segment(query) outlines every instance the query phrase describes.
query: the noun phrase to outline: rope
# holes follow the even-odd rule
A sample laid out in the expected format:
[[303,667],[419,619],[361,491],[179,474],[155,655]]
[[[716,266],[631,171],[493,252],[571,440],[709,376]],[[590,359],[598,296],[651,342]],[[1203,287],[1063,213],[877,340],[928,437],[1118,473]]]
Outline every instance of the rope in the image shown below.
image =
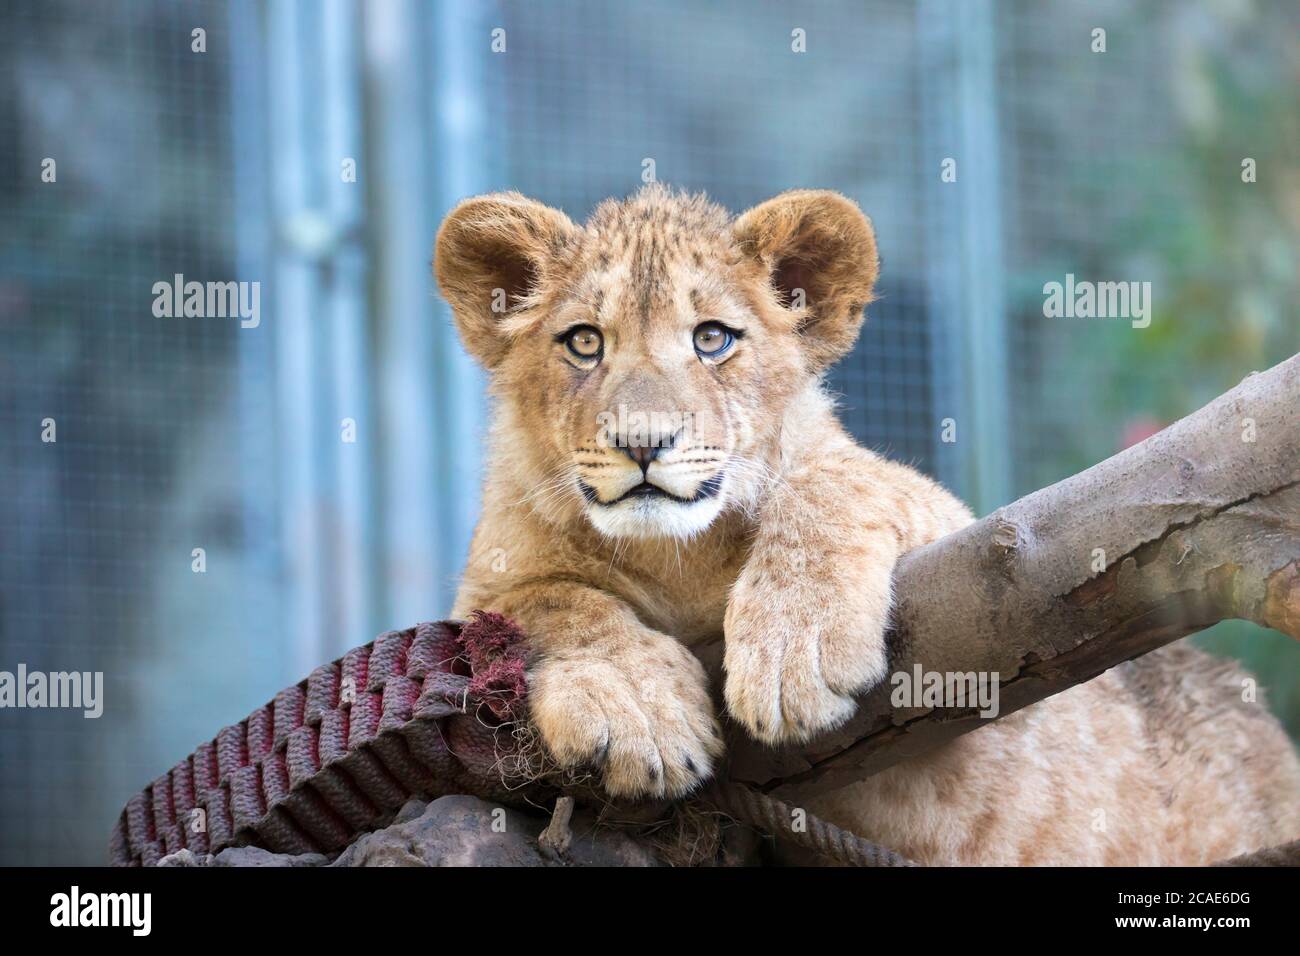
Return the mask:
[[742,784],[727,782],[714,784],[701,795],[701,799],[736,820],[764,831],[775,837],[812,851],[841,864],[858,867],[910,867],[918,864],[896,852],[867,840],[804,811],[799,816],[790,804]]
[[361,834],[384,825],[408,799],[464,792],[505,803],[529,798],[531,790],[512,791],[503,786],[495,719],[510,719],[517,703],[515,672],[522,674],[522,633],[499,615],[476,614],[470,622],[437,622],[388,633],[317,669],[238,723],[225,728],[127,802],[110,838],[109,859],[116,866],[151,866],[180,848],[211,855],[231,846],[253,845],[281,853],[328,853],[343,849]]

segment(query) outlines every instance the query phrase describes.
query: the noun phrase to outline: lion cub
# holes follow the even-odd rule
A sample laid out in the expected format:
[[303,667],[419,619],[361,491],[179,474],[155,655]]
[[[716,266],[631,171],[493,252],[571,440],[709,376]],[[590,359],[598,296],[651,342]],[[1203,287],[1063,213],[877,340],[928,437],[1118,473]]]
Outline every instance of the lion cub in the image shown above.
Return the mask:
[[[859,447],[837,421],[820,377],[855,341],[879,269],[872,227],[854,203],[833,192],[800,190],[782,194],[735,218],[707,199],[649,186],[625,201],[605,201],[581,227],[556,210],[511,192],[467,199],[448,216],[436,239],[435,270],[467,348],[489,371],[495,404],[483,506],[454,615],[485,607],[518,619],[536,644],[529,675],[532,718],[552,755],[563,765],[600,767],[607,792],[625,796],[680,796],[707,778],[723,746],[707,680],[689,646],[725,634],[725,706],[759,740],[775,743],[807,738],[850,717],[855,695],[884,678],[892,567],[901,554],[970,522],[965,506],[925,476]],[[1074,748],[1061,741],[1080,720],[1107,719],[1123,689],[1100,679],[951,744],[937,756],[821,802],[820,811],[923,859],[953,862],[1035,861],[1011,835],[1068,812],[1088,831],[1091,808],[1110,805],[1096,787],[1070,789],[1110,755],[1092,738]],[[962,788],[1005,783],[998,766],[1025,765],[1024,804],[989,807]],[[1087,841],[1097,861],[1131,857],[1126,803],[1112,839]],[[1295,759],[1276,725],[1264,721],[1266,746],[1298,780]],[[1065,715],[1047,746],[1059,769],[1044,766],[1025,748],[1042,746],[1050,707]],[[1245,846],[1234,834],[1212,850],[1261,847],[1266,826],[1255,820]],[[1296,837],[1293,785],[1279,811]],[[1089,859],[1086,847],[1064,856]],[[937,820],[936,804],[954,810]]]

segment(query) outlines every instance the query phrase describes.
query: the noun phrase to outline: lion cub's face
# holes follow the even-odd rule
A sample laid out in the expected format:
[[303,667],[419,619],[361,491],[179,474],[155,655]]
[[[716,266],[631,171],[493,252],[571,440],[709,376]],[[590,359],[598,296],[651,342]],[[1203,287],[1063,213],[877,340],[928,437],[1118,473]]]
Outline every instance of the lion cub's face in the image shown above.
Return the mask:
[[692,537],[730,506],[753,506],[778,452],[784,409],[828,364],[852,346],[876,272],[875,245],[868,222],[851,202],[831,192],[785,193],[733,221],[725,211],[704,199],[650,187],[625,202],[604,202],[582,228],[561,213],[512,193],[480,197],[457,206],[439,232],[435,267],[467,347],[491,372],[503,419],[490,467],[511,469],[530,490],[527,503],[560,521],[580,516],[612,537]]

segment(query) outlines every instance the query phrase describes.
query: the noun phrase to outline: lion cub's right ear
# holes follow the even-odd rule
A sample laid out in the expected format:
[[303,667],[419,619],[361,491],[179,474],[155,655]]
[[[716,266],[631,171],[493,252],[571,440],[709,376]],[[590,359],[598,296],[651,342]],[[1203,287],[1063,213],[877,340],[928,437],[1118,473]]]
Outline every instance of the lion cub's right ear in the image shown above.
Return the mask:
[[560,256],[579,230],[563,213],[512,191],[464,199],[444,220],[435,243],[434,272],[443,294],[450,304],[466,349],[489,369],[496,365],[508,350],[510,330],[505,321],[509,313],[534,293],[551,264]]

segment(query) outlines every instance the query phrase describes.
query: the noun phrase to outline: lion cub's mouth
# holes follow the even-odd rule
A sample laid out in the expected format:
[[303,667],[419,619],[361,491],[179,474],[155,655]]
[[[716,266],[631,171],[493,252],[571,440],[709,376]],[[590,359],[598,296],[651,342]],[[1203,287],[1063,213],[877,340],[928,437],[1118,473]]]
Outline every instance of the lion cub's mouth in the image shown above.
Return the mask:
[[720,472],[702,482],[692,497],[685,497],[677,495],[647,481],[643,481],[629,489],[616,498],[609,501],[601,501],[595,489],[579,480],[579,489],[587,502],[605,507],[610,507],[630,499],[642,498],[646,499],[661,498],[682,504],[690,504],[708,499],[717,495],[722,486],[723,476]]

